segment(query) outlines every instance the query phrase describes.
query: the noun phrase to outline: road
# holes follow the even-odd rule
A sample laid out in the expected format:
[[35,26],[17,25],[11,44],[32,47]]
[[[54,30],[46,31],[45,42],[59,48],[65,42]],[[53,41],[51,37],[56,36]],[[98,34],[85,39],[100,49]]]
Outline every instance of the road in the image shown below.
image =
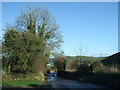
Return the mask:
[[48,85],[52,85],[53,88],[105,88],[105,87],[97,85],[87,83],[79,82],[81,81],[72,80],[64,79],[57,76],[55,77],[51,75],[48,75],[46,81]]
[[92,84],[88,83],[84,83],[79,81],[66,79],[62,78],[59,77],[54,74],[50,74],[48,75],[47,76],[45,83],[41,85],[35,85],[37,84],[29,85],[32,87],[22,87],[8,86],[2,86],[2,90],[10,90],[8,89],[15,90],[20,89],[25,90],[23,89],[27,90],[25,89],[30,90],[32,90],[32,88],[38,90],[40,90],[42,88],[46,88],[50,90],[55,90],[59,88],[62,88],[60,90],[66,89],[64,90],[69,89],[73,89],[74,90],[76,87],[76,89],[80,89],[85,88],[90,90],[91,89],[92,90],[94,88],[101,88],[102,89],[107,87]]

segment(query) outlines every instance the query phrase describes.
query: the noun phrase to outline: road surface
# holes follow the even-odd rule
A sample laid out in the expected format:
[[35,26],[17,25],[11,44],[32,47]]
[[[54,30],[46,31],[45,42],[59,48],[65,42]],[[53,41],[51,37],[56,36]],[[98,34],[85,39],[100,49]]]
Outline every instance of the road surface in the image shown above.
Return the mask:
[[79,81],[73,80],[64,79],[59,77],[55,75],[54,75],[51,74],[47,76],[46,82],[48,85],[52,85],[53,88],[106,88],[104,86],[94,85],[95,84],[84,83]]

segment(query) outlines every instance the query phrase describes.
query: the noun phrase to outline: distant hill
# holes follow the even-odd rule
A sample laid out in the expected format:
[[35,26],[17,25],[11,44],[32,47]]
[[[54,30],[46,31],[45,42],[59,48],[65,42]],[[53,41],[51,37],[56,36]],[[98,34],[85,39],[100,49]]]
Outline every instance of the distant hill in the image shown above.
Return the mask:
[[109,67],[114,66],[115,66],[119,68],[120,70],[120,52],[116,53],[100,61],[104,64],[103,65],[107,66],[111,66]]

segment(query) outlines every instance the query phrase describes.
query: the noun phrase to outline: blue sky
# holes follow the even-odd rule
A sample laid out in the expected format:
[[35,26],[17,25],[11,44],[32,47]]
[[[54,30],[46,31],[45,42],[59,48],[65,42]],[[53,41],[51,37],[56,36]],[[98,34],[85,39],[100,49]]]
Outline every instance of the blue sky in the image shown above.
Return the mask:
[[19,2],[15,3],[2,3],[2,28],[5,29],[6,22],[11,24],[14,23],[15,19],[19,14],[21,9],[23,9],[27,8],[28,5],[34,6],[35,5],[39,5],[43,7],[44,8],[48,8],[50,12],[55,18],[57,22],[57,23],[60,27],[60,29],[62,32],[64,42],[62,45],[62,49],[65,53],[67,55],[74,56],[79,54],[79,48],[81,48],[84,52],[85,50],[85,55],[96,56],[102,55],[103,56],[110,55],[114,53],[118,52],[118,5],[117,7],[118,3],[116,2],[97,2],[84,2],[86,3],[81,2],[77,3],[79,2],[73,3],[74,2],[55,3],[51,2],[41,3],[21,3]]

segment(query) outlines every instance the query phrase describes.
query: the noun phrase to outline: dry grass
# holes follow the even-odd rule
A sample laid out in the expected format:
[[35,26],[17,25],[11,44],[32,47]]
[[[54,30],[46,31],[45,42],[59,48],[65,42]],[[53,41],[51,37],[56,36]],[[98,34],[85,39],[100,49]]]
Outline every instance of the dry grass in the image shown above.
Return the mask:
[[7,81],[20,80],[38,80],[42,82],[43,80],[44,82],[44,78],[45,78],[43,73],[37,73],[39,74],[32,73],[28,73],[30,74],[15,74],[3,75],[2,77],[2,81]]

